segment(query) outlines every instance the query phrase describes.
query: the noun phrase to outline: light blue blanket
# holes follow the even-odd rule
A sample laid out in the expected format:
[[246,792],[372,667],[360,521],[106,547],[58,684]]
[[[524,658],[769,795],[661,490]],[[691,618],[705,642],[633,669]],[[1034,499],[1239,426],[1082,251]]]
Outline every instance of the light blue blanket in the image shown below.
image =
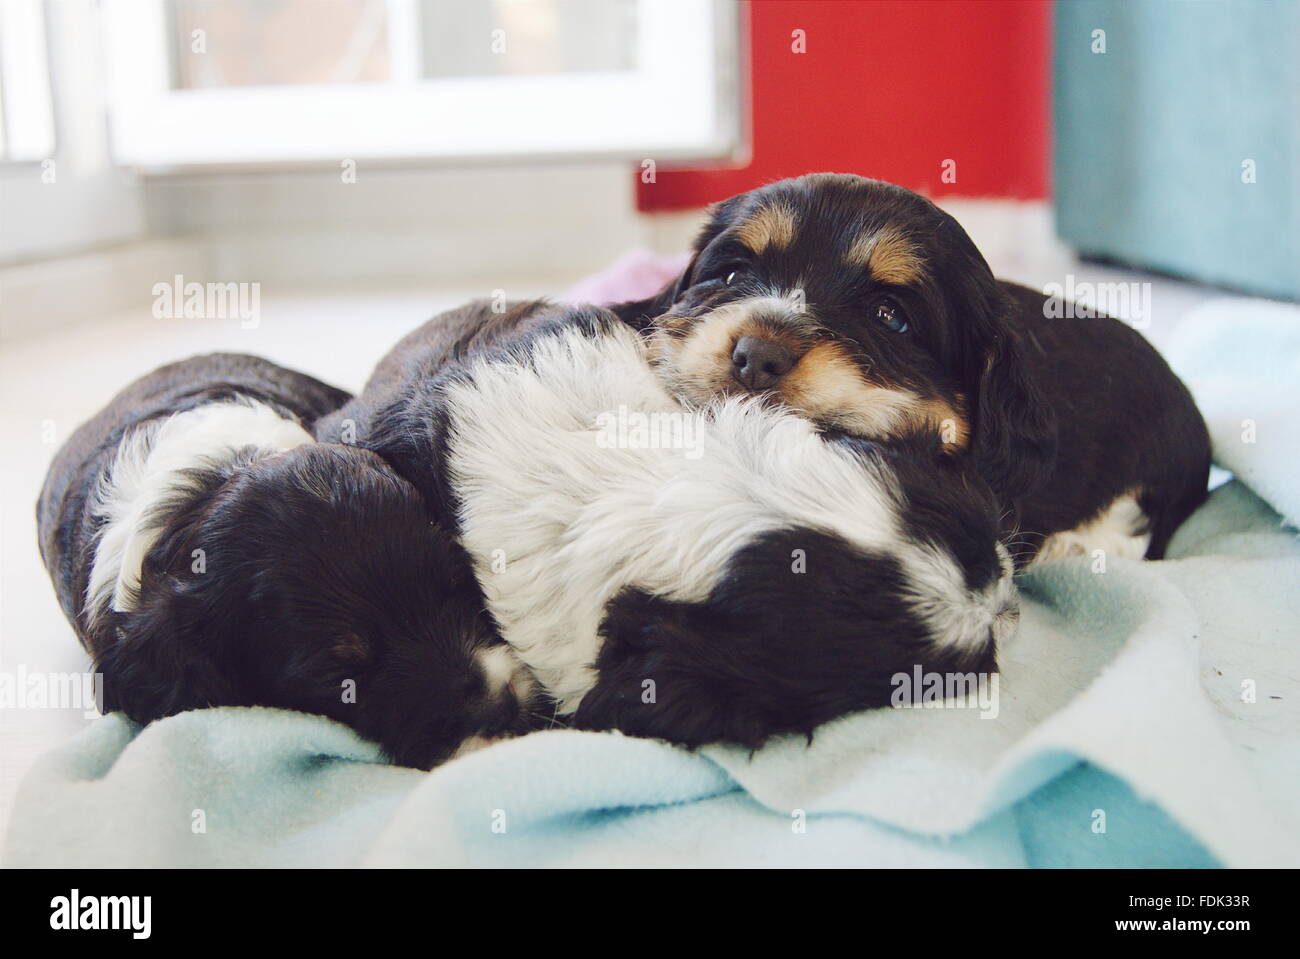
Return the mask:
[[[380,764],[374,748],[328,720],[268,709],[216,709],[184,714],[140,729],[113,714],[40,761],[21,787],[3,856],[4,865],[644,865],[1123,866],[1300,865],[1300,542],[1275,511],[1239,480],[1223,485],[1177,535],[1168,561],[1152,563],[1074,559],[1047,565],[1021,578],[1025,601],[1021,630],[1004,651],[996,717],[972,708],[878,710],[823,726],[810,747],[801,738],[774,742],[756,753],[709,747],[697,753],[613,734],[550,731],[498,744],[425,774]],[[1250,465],[1289,512],[1300,502],[1293,474],[1252,443]]]

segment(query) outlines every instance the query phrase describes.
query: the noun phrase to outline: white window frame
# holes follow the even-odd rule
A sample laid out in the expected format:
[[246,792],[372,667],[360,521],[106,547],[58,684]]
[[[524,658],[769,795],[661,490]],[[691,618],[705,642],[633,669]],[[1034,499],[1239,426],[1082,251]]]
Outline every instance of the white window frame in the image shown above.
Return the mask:
[[[117,162],[153,172],[229,166],[336,163],[343,159],[446,161],[511,158],[597,158],[665,161],[732,157],[740,146],[737,5],[727,0],[637,0],[637,70],[625,72],[415,80],[411,75],[417,54],[411,49],[394,50],[395,82],[380,84],[279,86],[193,90],[172,90],[167,15],[163,0],[104,0],[113,149]],[[390,17],[410,24],[417,19],[416,0],[389,0]],[[407,30],[408,48],[418,37]]]
[[[23,135],[25,152],[16,156],[11,138],[9,159],[17,161],[0,163],[0,265],[46,257],[63,256],[136,239],[144,233],[144,213],[139,178],[114,168],[110,158],[103,101],[104,77],[98,7],[95,0],[61,0],[45,4],[37,0],[0,0],[6,18],[4,44],[24,42],[28,50],[21,87],[15,87],[8,72],[15,60],[9,56],[5,79],[6,109],[31,117],[32,126]],[[26,38],[11,35],[11,11],[20,7],[37,16],[20,16]],[[13,112],[8,115],[10,138],[15,130]],[[39,24],[39,43],[32,23]]]
[[55,151],[55,134],[48,67],[45,17],[41,0],[3,0],[0,4],[0,125],[0,161],[28,162],[48,159]]

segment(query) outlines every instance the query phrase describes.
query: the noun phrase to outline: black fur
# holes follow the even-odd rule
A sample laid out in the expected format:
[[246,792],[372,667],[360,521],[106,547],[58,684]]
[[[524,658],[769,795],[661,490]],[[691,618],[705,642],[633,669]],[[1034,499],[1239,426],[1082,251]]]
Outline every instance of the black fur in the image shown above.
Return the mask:
[[241,396],[260,401],[286,416],[307,424],[351,399],[349,394],[313,378],[248,355],[215,353],[166,365],[124,387],[99,414],[80,426],[53,458],[37,504],[38,542],[41,556],[52,577],[62,610],[85,642],[88,638],[83,605],[91,571],[88,559],[98,527],[91,519],[89,499],[99,478],[107,473],[124,437],[143,424],[209,403]]
[[[38,508],[42,550],[62,605],[103,676],[103,705],[144,723],[190,709],[218,705],[271,705],[330,716],[378,742],[395,762],[426,768],[446,758],[468,736],[521,731],[529,725],[529,704],[513,694],[490,698],[475,654],[501,643],[461,550],[437,524],[418,492],[374,453],[341,445],[308,444],[270,456],[253,450],[215,451],[213,460],[190,471],[196,489],[153,506],[151,520],[161,534],[145,558],[132,608],[93,619],[83,605],[100,523],[91,513],[91,492],[111,465],[118,446],[135,426],[216,399],[252,396],[307,424],[347,399],[346,394],[257,358],[217,354],[167,366],[127,387],[102,413],[78,430],[56,457]],[[345,681],[352,681],[356,696],[345,695]]]
[[509,303],[503,312],[496,312],[489,300],[477,300],[439,315],[410,333],[382,358],[360,395],[315,423],[316,435],[323,441],[343,440],[377,452],[424,495],[449,530],[457,531],[458,497],[448,478],[445,463],[449,445],[445,391],[449,383],[466,379],[470,363],[502,358],[523,364],[530,362],[530,344],[564,326],[577,326],[592,336],[620,321],[612,312],[596,307],[564,307],[541,300]]
[[[811,736],[818,725],[856,711],[890,705],[896,674],[910,675],[917,666],[928,672],[996,672],[995,649],[991,641],[969,656],[932,647],[913,610],[902,600],[907,581],[893,559],[863,555],[837,536],[808,529],[793,529],[761,537],[740,552],[710,597],[702,604],[677,603],[628,589],[609,604],[602,630],[598,683],[584,698],[574,720],[578,728],[618,730],[692,746],[724,741],[757,749],[774,734],[795,733]],[[791,575],[791,555],[796,548],[806,551],[807,572]]]

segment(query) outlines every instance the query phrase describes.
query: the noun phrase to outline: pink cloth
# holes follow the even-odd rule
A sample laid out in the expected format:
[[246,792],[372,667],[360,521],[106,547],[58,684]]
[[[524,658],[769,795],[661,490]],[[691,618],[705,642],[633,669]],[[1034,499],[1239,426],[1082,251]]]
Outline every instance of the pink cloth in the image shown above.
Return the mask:
[[659,255],[644,249],[634,249],[624,254],[605,270],[582,279],[560,298],[563,302],[606,304],[646,298],[656,293],[682,272],[689,260],[689,254]]

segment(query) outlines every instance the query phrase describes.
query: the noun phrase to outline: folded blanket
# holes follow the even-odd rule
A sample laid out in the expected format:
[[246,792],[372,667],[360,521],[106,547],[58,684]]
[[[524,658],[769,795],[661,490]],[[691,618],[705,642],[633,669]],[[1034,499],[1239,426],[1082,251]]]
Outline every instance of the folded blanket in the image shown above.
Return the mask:
[[1218,489],[1175,539],[1170,560],[1148,564],[1114,561],[1101,573],[1085,558],[1050,564],[1022,578],[1026,598],[1022,628],[1006,651],[995,717],[972,708],[882,710],[858,714],[821,728],[810,747],[800,738],[777,740],[755,754],[714,746],[696,753],[615,734],[550,731],[495,745],[425,774],[380,764],[376,750],[344,727],[320,718],[267,709],[215,709],[183,714],[139,730],[120,716],[108,716],[39,763],[22,786],[3,856],[4,865],[813,865],[1300,865],[1300,711],[1300,597],[1300,547],[1272,510],[1238,481]]
[[1294,526],[1300,521],[1300,306],[1265,300],[1226,298],[1209,301],[1188,313],[1166,352],[1168,361],[1190,387],[1209,425],[1216,462],[1242,478]]

